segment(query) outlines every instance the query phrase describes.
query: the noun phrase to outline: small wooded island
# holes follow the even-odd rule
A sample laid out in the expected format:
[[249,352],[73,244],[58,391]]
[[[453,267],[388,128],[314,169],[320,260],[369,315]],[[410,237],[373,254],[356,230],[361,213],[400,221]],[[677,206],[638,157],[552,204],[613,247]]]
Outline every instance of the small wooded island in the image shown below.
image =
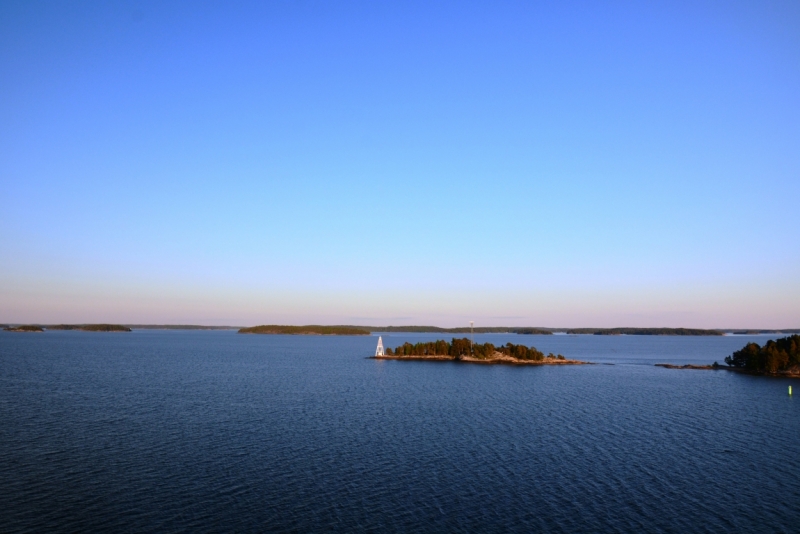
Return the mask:
[[323,326],[317,325],[295,326],[273,325],[263,325],[259,326],[238,329],[238,334],[280,334],[303,335],[371,335],[370,331],[361,328],[342,326]]
[[130,332],[133,330],[126,326],[115,324],[82,324],[74,325],[61,324],[57,325],[53,325],[47,326],[47,330],[74,330],[94,332]]
[[566,334],[618,335],[636,335],[659,336],[723,336],[725,332],[718,330],[695,329],[685,328],[605,328],[601,329],[587,328],[567,329]]
[[15,332],[43,332],[46,330],[75,330],[95,332],[132,332],[130,328],[122,325],[108,324],[96,324],[68,325],[62,324],[60,325],[49,325],[44,327],[37,325],[24,325],[13,327],[8,327],[4,330]]
[[43,328],[37,325],[21,325],[14,327],[6,327],[4,330],[11,332],[44,332]]
[[681,366],[669,364],[656,364],[656,366],[672,369],[725,370],[739,371],[750,374],[776,376],[800,376],[800,335],[794,335],[774,340],[769,340],[763,347],[756,343],[748,343],[745,347],[725,358],[726,367],[715,362],[711,365],[685,365]]
[[555,355],[551,353],[546,356],[534,347],[530,347],[508,343],[502,346],[495,347],[492,343],[478,344],[471,344],[470,340],[466,338],[459,339],[453,338],[450,343],[444,340],[412,344],[407,342],[395,349],[387,348],[384,355],[375,355],[374,359],[442,361],[456,361],[470,363],[526,365],[577,365],[590,363],[577,360],[566,359],[562,354]]

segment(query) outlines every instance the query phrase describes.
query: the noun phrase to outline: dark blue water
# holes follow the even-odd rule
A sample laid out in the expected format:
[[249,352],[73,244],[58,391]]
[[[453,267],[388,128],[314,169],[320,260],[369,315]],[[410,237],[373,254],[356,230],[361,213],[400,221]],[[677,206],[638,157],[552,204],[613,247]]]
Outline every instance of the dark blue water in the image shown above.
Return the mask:
[[[376,337],[243,336],[230,332],[136,331],[128,334],[49,332],[42,334],[0,333],[0,531],[48,531],[205,532],[209,531],[662,532],[800,532],[800,399],[787,396],[789,380],[744,376],[726,372],[669,370],[653,367],[655,362],[710,363],[723,358],[752,338],[739,337],[705,338],[479,335],[475,341],[526,342],[544,351],[615,365],[538,368],[370,360]],[[383,339],[389,347],[437,336],[395,334]]]

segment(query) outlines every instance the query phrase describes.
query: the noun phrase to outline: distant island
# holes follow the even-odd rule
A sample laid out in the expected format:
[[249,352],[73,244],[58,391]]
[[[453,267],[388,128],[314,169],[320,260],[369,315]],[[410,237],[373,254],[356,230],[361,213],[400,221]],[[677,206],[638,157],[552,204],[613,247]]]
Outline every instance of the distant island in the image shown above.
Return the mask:
[[[555,334],[612,336],[616,335],[663,336],[720,336],[728,334],[743,335],[786,334],[800,334],[800,329],[771,330],[767,329],[714,329],[639,327],[591,328],[563,328],[510,326],[445,328],[436,326],[414,325],[398,326],[322,325],[295,326],[291,325],[265,325],[250,327],[207,325],[133,324],[124,325],[108,324],[83,324],[75,325],[59,324],[57,325],[24,325],[28,326],[40,326],[47,330],[75,330],[109,332],[128,331],[133,329],[194,330],[237,330],[242,333],[313,335],[364,335],[383,332],[414,333],[493,334],[540,335],[551,335]],[[19,328],[14,326],[0,325],[0,329]]]
[[769,340],[762,346],[756,343],[749,343],[740,350],[725,358],[726,367],[716,362],[711,365],[688,365],[656,364],[656,366],[673,369],[722,370],[729,370],[759,375],[782,376],[800,376],[800,335],[794,335],[774,340]]
[[578,329],[568,329],[565,333],[570,334],[614,335],[641,335],[664,336],[723,336],[725,332],[718,330],[695,329],[683,328],[606,328],[602,329],[586,328],[580,328]]
[[353,327],[339,326],[323,326],[317,325],[295,326],[271,325],[262,325],[259,326],[238,329],[238,334],[280,334],[303,335],[371,335],[370,331],[365,329]]
[[351,328],[367,329],[371,332],[391,332],[414,333],[459,333],[463,334],[472,332],[477,334],[484,333],[509,333],[522,334],[553,335],[553,330],[543,328],[533,327],[475,327],[471,329],[470,327],[445,328],[433,326],[422,326],[413,325],[409,326],[351,326]]
[[163,325],[153,324],[128,324],[127,326],[133,329],[144,329],[167,330],[237,330],[243,328],[239,326],[217,326],[195,325],[171,325],[167,324]]
[[562,333],[576,335],[642,335],[665,336],[718,336],[725,335],[726,331],[714,329],[668,328],[644,328],[626,327],[604,328],[574,328],[568,329],[536,327],[476,327],[472,330],[468,327],[446,328],[431,326],[351,326],[351,328],[359,328],[374,332],[442,333],[466,333],[473,332],[477,334],[492,333],[508,333],[524,335],[552,335],[556,333]]
[[537,328],[519,327],[521,328],[515,328],[512,333],[523,335],[553,335],[553,331]]
[[453,338],[450,343],[444,340],[412,344],[407,342],[395,349],[387,348],[384,356],[374,356],[373,359],[443,361],[455,361],[469,363],[531,365],[579,365],[588,363],[583,361],[567,359],[561,354],[555,355],[551,353],[546,356],[534,347],[530,347],[508,343],[497,347],[490,343],[478,344],[471,345],[470,340],[466,338],[459,339]]
[[122,325],[114,324],[86,324],[74,325],[61,324],[57,325],[53,325],[47,326],[47,330],[74,330],[94,332],[132,332],[131,328]]
[[747,330],[725,330],[726,333],[737,335],[749,335],[772,334],[800,334],[800,329],[769,330],[761,329],[751,329]]
[[41,326],[33,325],[22,325],[14,327],[6,327],[4,330],[11,332],[44,332],[44,330]]
[[[363,335],[362,332],[375,333],[385,332],[398,333],[445,333],[464,334],[468,333],[483,334],[552,335],[558,333],[574,335],[618,335],[661,336],[721,336],[732,333],[764,334],[769,333],[800,333],[800,330],[733,330],[681,328],[643,327],[585,328],[508,327],[504,326],[492,327],[468,327],[446,328],[434,326],[415,325],[399,326],[376,326],[344,325],[322,326],[314,325],[304,326],[265,325],[263,326],[239,329],[241,333],[301,334],[336,335],[333,331],[338,331],[343,335]],[[188,327],[192,328],[234,328],[232,327]],[[162,328],[181,328],[166,326]],[[265,330],[257,333],[256,329]],[[155,325],[150,328],[161,328]],[[326,329],[324,334],[320,329]]]

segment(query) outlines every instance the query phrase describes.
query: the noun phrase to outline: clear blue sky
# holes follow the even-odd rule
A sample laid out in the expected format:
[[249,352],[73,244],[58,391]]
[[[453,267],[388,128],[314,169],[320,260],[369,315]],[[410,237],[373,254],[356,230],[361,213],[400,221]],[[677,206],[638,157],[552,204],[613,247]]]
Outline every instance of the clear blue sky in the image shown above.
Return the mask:
[[249,324],[404,324],[600,326],[799,327],[800,316],[800,2],[706,2],[42,2],[0,2],[0,321]]

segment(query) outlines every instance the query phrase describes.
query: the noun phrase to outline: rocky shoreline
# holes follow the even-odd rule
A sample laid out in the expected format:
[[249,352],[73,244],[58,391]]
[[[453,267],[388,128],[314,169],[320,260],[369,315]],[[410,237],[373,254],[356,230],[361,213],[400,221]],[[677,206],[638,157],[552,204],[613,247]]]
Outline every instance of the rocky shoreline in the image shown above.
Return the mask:
[[[696,365],[692,364],[680,365],[659,363],[654,366],[670,369],[684,369],[707,370],[716,370],[727,369],[721,366],[705,365]],[[734,370],[733,368],[728,370]]]
[[765,376],[791,378],[796,378],[800,377],[800,369],[795,368],[779,371],[774,373],[762,372],[746,369],[729,366],[717,365],[695,365],[693,364],[679,365],[659,363],[654,366],[670,369],[712,370],[721,370],[757,376]]
[[469,363],[493,365],[495,364],[514,365],[532,366],[561,365],[592,365],[594,363],[577,360],[568,359],[546,358],[542,360],[523,360],[515,358],[496,352],[493,357],[482,359],[465,356],[458,358],[452,356],[440,355],[424,355],[402,356],[396,355],[376,356],[372,356],[367,359],[386,360],[421,361],[446,362]]

